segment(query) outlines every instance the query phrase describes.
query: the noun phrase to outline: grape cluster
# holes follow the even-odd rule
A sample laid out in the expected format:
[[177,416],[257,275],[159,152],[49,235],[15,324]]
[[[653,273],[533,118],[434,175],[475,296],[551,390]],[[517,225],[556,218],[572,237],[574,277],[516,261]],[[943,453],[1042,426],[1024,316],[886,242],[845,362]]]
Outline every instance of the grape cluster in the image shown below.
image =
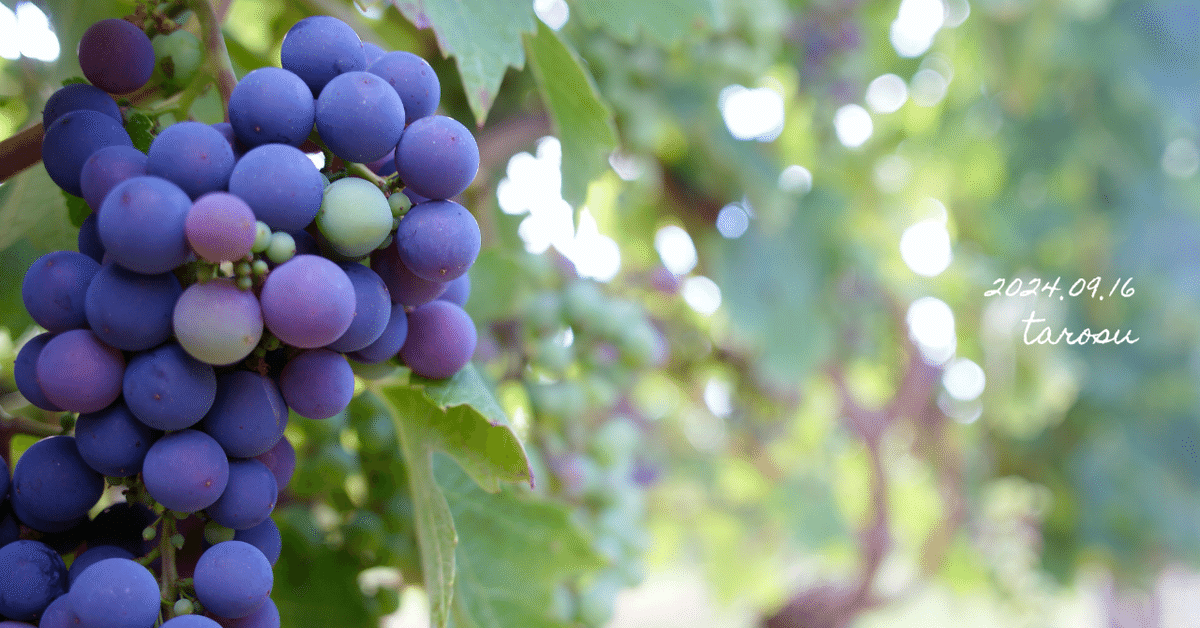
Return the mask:
[[[283,434],[290,414],[321,420],[343,414],[355,393],[353,362],[367,366],[397,360],[422,377],[448,378],[470,361],[476,345],[476,327],[463,308],[470,290],[467,271],[480,251],[480,231],[471,213],[453,199],[474,180],[479,159],[476,141],[462,123],[436,113],[441,87],[429,63],[407,51],[387,52],[362,43],[348,24],[320,15],[296,22],[282,42],[281,66],[250,71],[231,92],[228,123],[176,122],[160,130],[144,153],[135,148],[113,95],[140,91],[157,72],[175,79],[194,70],[188,37],[156,38],[159,55],[172,54],[172,63],[155,65],[155,47],[142,29],[125,19],[102,20],[88,29],[79,43],[79,63],[88,82],[68,85],[51,96],[44,110],[43,161],[52,181],[92,209],[80,229],[78,251],[55,251],[35,260],[24,277],[21,296],[32,319],[46,331],[24,343],[13,366],[17,388],[31,404],[46,411],[77,413],[74,433],[49,437],[30,445],[0,486],[8,497],[0,524],[0,617],[52,627],[153,628],[166,608],[168,628],[279,627],[279,613],[269,598],[282,541],[271,514],[296,465],[295,449]],[[106,485],[122,486],[125,499],[88,518],[105,496]],[[167,560],[167,553],[198,547],[194,560]],[[306,152],[325,151],[327,166],[319,170]]]

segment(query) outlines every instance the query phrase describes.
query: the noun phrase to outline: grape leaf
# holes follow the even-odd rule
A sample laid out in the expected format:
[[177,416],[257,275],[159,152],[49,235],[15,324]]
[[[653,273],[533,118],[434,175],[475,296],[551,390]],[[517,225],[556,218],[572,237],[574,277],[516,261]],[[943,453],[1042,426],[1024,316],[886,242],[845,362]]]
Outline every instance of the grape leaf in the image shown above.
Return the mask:
[[456,58],[468,102],[478,124],[482,125],[499,89],[507,67],[521,68],[526,63],[521,41],[523,33],[532,33],[535,29],[532,3],[525,0],[392,0],[392,4],[419,29],[432,28],[436,36],[442,55]]
[[565,200],[577,208],[585,202],[588,184],[608,167],[608,157],[616,145],[616,133],[612,113],[601,99],[593,79],[583,66],[578,56],[555,32],[539,21],[536,35],[526,39],[529,60],[545,105],[551,114],[555,131],[562,145],[562,193]]
[[413,376],[408,384],[390,385],[380,391],[396,424],[403,454],[408,464],[408,475],[413,502],[416,532],[433,624],[440,628],[447,625],[454,588],[456,531],[447,502],[433,476],[432,455],[437,450],[444,451],[458,463],[480,487],[493,492],[499,490],[500,481],[532,481],[532,475],[524,449],[509,426],[503,411],[474,367],[469,364],[454,376],[445,380],[432,380]]
[[655,2],[644,2],[640,0],[576,0],[572,5],[584,22],[591,26],[599,26],[617,38],[630,42],[636,39],[640,31],[649,39],[664,45],[674,43],[687,34],[705,31],[718,22],[720,17],[712,0],[663,0]]
[[291,506],[275,511],[273,518],[279,526],[283,542],[281,555],[275,571],[275,585],[272,591],[272,599],[278,608],[284,626],[316,625],[339,626],[366,626],[372,620],[362,602],[363,597],[355,579],[360,568],[349,553],[322,542],[318,532],[319,528],[306,506]]
[[66,202],[60,188],[50,179],[43,166],[38,163],[4,182],[0,187],[0,250],[4,250],[21,238],[27,238],[34,247],[44,252],[65,249],[74,249],[77,244],[77,232],[70,224]]
[[568,577],[604,566],[588,540],[572,522],[570,513],[563,505],[540,500],[527,491],[508,489],[492,495],[482,491],[460,470],[443,457],[437,456],[434,463],[435,472],[452,512],[459,535],[454,605],[454,616],[459,627],[506,628],[513,626],[528,628],[558,628],[567,625],[548,617],[554,587]]

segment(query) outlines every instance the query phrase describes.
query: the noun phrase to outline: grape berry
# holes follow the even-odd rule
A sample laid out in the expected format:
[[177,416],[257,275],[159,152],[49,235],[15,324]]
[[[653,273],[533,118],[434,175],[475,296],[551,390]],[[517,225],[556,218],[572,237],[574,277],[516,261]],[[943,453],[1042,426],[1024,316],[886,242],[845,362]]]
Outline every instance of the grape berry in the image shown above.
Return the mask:
[[[279,627],[279,612],[270,597],[282,536],[270,515],[296,468],[296,451],[283,435],[290,413],[323,422],[346,412],[355,393],[355,363],[395,362],[426,378],[450,378],[470,361],[478,337],[464,306],[471,289],[467,271],[480,251],[480,231],[472,214],[454,200],[474,180],[479,161],[477,143],[463,124],[436,113],[441,87],[429,64],[413,54],[365,45],[348,25],[333,17],[315,16],[297,22],[282,41],[281,66],[254,69],[232,90],[228,123],[177,122],[160,129],[145,153],[135,148],[114,95],[180,90],[203,63],[197,40],[185,31],[157,33],[152,41],[133,21],[107,18],[88,28],[78,46],[79,63],[90,84],[69,84],[50,97],[44,111],[43,162],[53,182],[91,208],[79,234],[79,251],[50,252],[33,263],[22,282],[22,299],[33,320],[47,331],[27,341],[15,359],[14,378],[21,394],[39,409],[77,413],[73,433],[44,438],[28,448],[0,484],[0,618],[52,627],[151,628],[234,626]],[[161,552],[189,551],[183,530],[205,528],[205,543],[185,575]],[[105,490],[106,485],[125,487],[124,497],[89,519]],[[308,157],[317,138],[329,163],[322,171]],[[348,163],[368,164],[376,179],[357,178]]]

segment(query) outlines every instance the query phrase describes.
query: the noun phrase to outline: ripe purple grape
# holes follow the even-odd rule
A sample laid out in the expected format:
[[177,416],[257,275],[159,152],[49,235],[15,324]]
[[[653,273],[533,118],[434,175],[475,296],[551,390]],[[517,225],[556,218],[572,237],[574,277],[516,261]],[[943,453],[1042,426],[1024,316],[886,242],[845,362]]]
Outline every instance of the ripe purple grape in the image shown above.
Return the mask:
[[299,415],[316,420],[327,419],[344,410],[354,395],[354,374],[345,357],[340,353],[326,349],[317,349],[299,353],[285,365],[279,376],[280,389],[288,406]]
[[83,625],[92,628],[144,628],[153,626],[158,617],[160,604],[160,596],[158,584],[153,574],[145,567],[133,560],[116,557],[98,561],[80,574],[70,588],[69,595],[72,609],[80,619]]
[[365,163],[381,158],[397,146],[405,127],[405,114],[403,102],[398,94],[382,77],[363,71],[352,71],[336,76],[325,85],[316,101],[315,120],[317,130],[325,144],[336,155],[346,161]]
[[340,265],[351,281],[355,295],[355,312],[350,327],[335,341],[329,344],[327,348],[341,352],[358,351],[378,339],[386,327],[390,317],[391,303],[389,292],[382,278],[373,270],[361,264],[355,263],[345,263]]
[[206,550],[197,563],[193,580],[197,597],[203,606],[214,615],[225,618],[242,618],[250,615],[266,603],[273,585],[273,576],[270,563],[259,549],[247,543],[234,540],[219,543]]
[[120,108],[110,95],[102,90],[92,85],[83,83],[75,83],[63,87],[54,92],[47,100],[43,108],[42,117],[43,128],[48,128],[58,117],[70,111],[81,109],[86,109],[100,112],[111,117],[119,122],[123,122]]
[[207,193],[226,190],[235,164],[234,153],[228,142],[218,131],[207,124],[191,121],[183,121],[168,126],[157,135],[151,144],[147,156],[147,173],[170,180],[182,189],[194,200]]
[[446,291],[438,299],[448,301],[464,307],[469,298],[471,287],[470,275],[465,273],[457,278],[447,283]]
[[38,383],[46,397],[53,404],[69,411],[80,412],[94,412],[105,408],[120,396],[125,360],[120,351],[103,343],[91,330],[75,329],[58,334],[47,343],[40,352],[35,369]]
[[393,88],[401,98],[406,116],[406,124],[410,124],[416,120],[433,114],[440,101],[440,82],[432,67],[424,58],[407,51],[395,51],[384,54],[368,66],[368,71],[385,79]]
[[286,144],[298,147],[306,140],[313,127],[315,111],[315,103],[311,90],[299,76],[285,69],[272,67],[263,67],[249,72],[233,89],[228,106],[230,123],[238,139],[247,147],[254,147],[268,143]]
[[353,285],[345,272],[332,261],[315,255],[298,255],[272,270],[263,285],[260,297],[265,324],[270,331],[284,343],[301,348],[313,348],[322,347],[338,339],[349,327],[354,316],[355,298]]
[[[80,455],[74,436],[53,436],[34,442],[18,460],[13,472],[11,499],[14,508],[23,519],[30,519],[70,527],[82,520],[101,497],[104,487],[103,476],[91,468]],[[41,530],[49,533],[60,530]]]
[[260,550],[272,565],[276,563],[281,553],[282,547],[282,540],[280,530],[272,518],[268,517],[258,525],[236,531],[234,540],[242,541],[255,546]]
[[400,258],[398,249],[394,244],[373,252],[370,259],[370,266],[385,282],[392,302],[414,307],[432,301],[446,291],[446,283],[421,278],[408,269]]
[[132,146],[116,145],[101,148],[92,153],[83,163],[80,176],[80,185],[83,198],[93,212],[98,212],[108,192],[119,183],[133,177],[146,175],[146,155]]
[[132,147],[132,140],[120,122],[103,113],[84,109],[80,109],[65,113],[46,129],[42,141],[42,159],[47,172],[56,185],[72,195],[82,196],[81,173],[84,163],[97,150],[109,146],[120,145]]
[[109,558],[118,558],[135,559],[133,553],[124,548],[113,545],[93,545],[89,544],[88,549],[77,556],[69,567],[68,576],[69,583],[73,584],[80,574],[93,564]]
[[404,305],[400,303],[393,303],[389,320],[382,334],[374,342],[359,350],[346,354],[349,358],[364,364],[377,364],[388,360],[397,355],[406,340],[408,332],[408,320]]
[[98,21],[88,28],[79,41],[77,52],[79,63],[84,75],[92,84],[108,93],[125,94],[135,91],[146,84],[153,73],[155,57],[151,40],[136,26],[126,20],[111,18]]
[[302,230],[313,221],[321,205],[325,186],[320,171],[307,156],[297,148],[282,144],[266,144],[248,151],[237,163],[229,179],[229,192],[243,199],[253,211],[257,219],[277,231]]
[[409,312],[409,328],[407,338],[400,352],[401,360],[417,374],[433,379],[443,379],[452,376],[470,361],[476,345],[477,333],[473,322],[462,308],[447,301],[436,300]]
[[150,496],[170,510],[187,513],[196,512],[208,507],[219,498],[228,481],[229,472],[228,459],[220,444],[206,433],[191,429],[186,429],[166,434],[153,444],[148,452],[143,463],[143,481]]
[[175,275],[168,272],[150,275],[133,272],[110,262],[99,269],[86,292],[85,307],[88,324],[100,339],[110,346],[126,351],[140,351],[149,349],[162,343],[170,336],[172,329],[172,314],[182,289]]
[[350,26],[338,19],[330,16],[310,16],[299,21],[290,28],[283,40],[280,53],[282,67],[296,74],[308,85],[315,98],[329,81],[345,72],[366,70],[366,56],[360,39]]
[[185,234],[186,215],[191,206],[191,200],[183,190],[168,180],[152,176],[137,176],[119,183],[106,196],[101,206],[98,229],[102,243],[113,261],[131,271],[146,274],[156,274],[168,272],[183,264],[191,253]]
[[395,242],[399,255],[405,266],[418,276],[429,281],[448,282],[464,274],[474,262],[481,248],[481,234],[477,222],[472,214],[456,202],[443,200],[425,202],[416,205],[402,218],[396,232]]
[[131,413],[142,423],[157,430],[172,431],[190,427],[202,419],[212,406],[217,392],[217,379],[213,367],[192,357],[178,343],[168,342],[152,350],[136,354],[129,360],[123,379],[123,398]]
[[275,476],[278,489],[282,492],[290,482],[296,466],[296,453],[292,443],[285,437],[280,438],[272,448],[265,452],[254,457],[266,465]]
[[59,332],[87,326],[85,303],[88,287],[101,267],[95,260],[81,253],[70,251],[55,251],[44,255],[34,261],[24,275],[21,290],[24,306],[34,321],[51,332]]
[[274,508],[278,492],[277,484],[273,474],[261,461],[251,458],[231,460],[229,464],[229,479],[225,489],[217,500],[204,511],[212,520],[221,525],[236,530],[243,530],[255,527],[267,519]]
[[140,422],[121,400],[98,412],[80,414],[76,422],[75,443],[82,458],[95,471],[107,477],[131,477],[140,473],[146,452],[162,433]]
[[0,548],[0,615],[19,620],[35,620],[54,599],[67,592],[67,569],[60,555],[45,543],[33,540],[17,540]]
[[251,371],[232,371],[218,377],[217,395],[211,408],[199,425],[200,429],[212,436],[231,457],[248,458],[257,456],[271,449],[282,436],[288,420],[288,411],[278,387],[273,379]]
[[479,164],[479,153],[475,138],[467,128],[455,119],[438,115],[431,115],[413,121],[405,130],[396,148],[396,165],[400,178],[419,195],[432,199],[448,199],[457,195],[467,188],[476,176]]

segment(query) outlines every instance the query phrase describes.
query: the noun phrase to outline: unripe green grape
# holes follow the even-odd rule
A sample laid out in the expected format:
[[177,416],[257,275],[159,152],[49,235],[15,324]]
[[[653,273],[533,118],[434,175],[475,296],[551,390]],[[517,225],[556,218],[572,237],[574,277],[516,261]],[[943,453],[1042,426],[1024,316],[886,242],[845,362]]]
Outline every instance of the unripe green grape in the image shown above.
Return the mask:
[[323,200],[315,220],[318,228],[336,252],[350,258],[365,256],[378,247],[391,232],[393,217],[388,200],[374,183],[355,177],[348,177],[334,182],[325,190]]
[[412,201],[407,195],[402,192],[395,192],[387,198],[393,218],[399,218],[405,214],[412,206]]
[[195,609],[194,603],[186,598],[181,598],[175,602],[173,607],[175,615],[188,615],[193,613]]
[[167,80],[178,85],[190,81],[202,64],[204,57],[201,43],[196,36],[186,30],[178,30],[171,33],[154,37],[152,43],[155,54],[155,71],[160,74]]
[[260,277],[266,274],[269,269],[269,264],[264,260],[258,259],[260,260],[254,260],[251,265],[251,271],[254,276]]
[[209,521],[204,528],[204,536],[206,541],[211,545],[226,541],[233,540],[236,533],[234,529],[223,526],[213,521]]
[[271,242],[272,232],[269,226],[265,223],[261,221],[256,221],[256,231],[255,240],[251,248],[252,252],[257,253],[262,253],[267,250]]
[[236,283],[237,286],[240,290],[247,291],[253,288],[253,281],[252,277],[246,275],[237,276]]
[[270,237],[270,243],[266,250],[266,254],[269,259],[277,264],[281,264],[291,259],[296,254],[296,244],[294,238],[289,234],[283,231],[272,233]]

